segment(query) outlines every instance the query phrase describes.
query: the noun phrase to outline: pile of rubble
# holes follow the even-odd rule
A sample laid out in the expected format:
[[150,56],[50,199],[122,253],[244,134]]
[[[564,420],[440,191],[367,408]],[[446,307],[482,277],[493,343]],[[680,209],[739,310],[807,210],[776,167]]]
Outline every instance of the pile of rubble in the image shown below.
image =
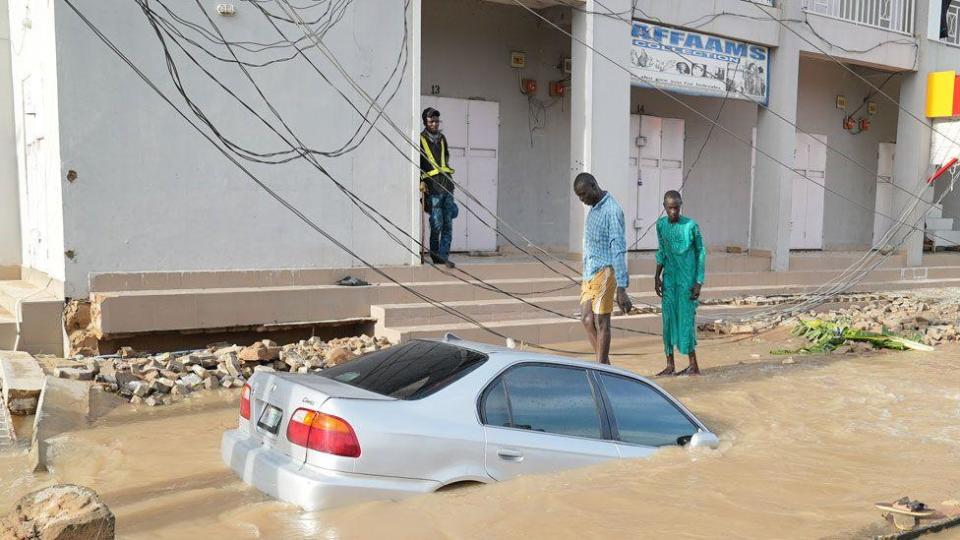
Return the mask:
[[246,347],[222,343],[211,345],[204,350],[148,355],[139,353],[128,347],[122,348],[116,356],[81,358],[72,364],[55,368],[54,376],[69,379],[94,381],[103,390],[116,393],[128,399],[133,403],[154,406],[172,403],[193,392],[221,388],[241,388],[254,371],[279,371],[305,374],[318,372],[325,368],[341,364],[362,354],[389,347],[391,343],[384,338],[363,337],[340,338],[325,342],[316,337],[280,347],[271,340],[260,341]]
[[[701,330],[724,334],[753,334],[765,331],[780,325],[794,328],[799,319],[816,318],[832,322],[844,322],[856,330],[878,333],[888,333],[914,339],[928,345],[933,345],[960,340],[960,302],[940,294],[912,293],[910,294],[850,295],[834,302],[851,302],[852,306],[819,312],[813,311],[797,316],[789,317],[778,315],[746,321],[719,321],[701,325]],[[765,305],[762,300],[758,305]]]
[[850,327],[856,330],[879,333],[885,332],[916,339],[927,345],[936,345],[947,342],[960,341],[960,305],[953,303],[930,302],[918,297],[903,296],[886,302],[874,302],[855,307],[811,315],[827,321],[848,321]]

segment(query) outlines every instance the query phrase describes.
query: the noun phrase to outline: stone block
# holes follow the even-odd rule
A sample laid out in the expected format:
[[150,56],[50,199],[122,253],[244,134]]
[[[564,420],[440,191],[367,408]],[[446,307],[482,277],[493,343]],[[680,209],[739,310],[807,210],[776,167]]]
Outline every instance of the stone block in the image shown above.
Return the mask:
[[44,383],[44,374],[39,364],[33,356],[24,352],[0,351],[0,384],[2,384],[2,397],[12,415],[29,415],[35,413]]

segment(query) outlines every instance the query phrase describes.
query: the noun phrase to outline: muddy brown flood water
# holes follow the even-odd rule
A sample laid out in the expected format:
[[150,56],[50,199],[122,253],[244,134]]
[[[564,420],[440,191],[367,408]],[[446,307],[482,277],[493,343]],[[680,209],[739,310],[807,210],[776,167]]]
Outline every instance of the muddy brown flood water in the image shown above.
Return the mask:
[[[720,450],[691,453],[680,449],[664,450],[650,460],[609,463],[596,467],[425,496],[398,502],[379,502],[309,514],[270,499],[241,483],[221,464],[218,451],[220,434],[237,423],[236,394],[223,391],[164,408],[137,412],[126,406],[110,412],[90,429],[67,434],[56,442],[55,470],[49,477],[24,474],[25,456],[0,457],[0,509],[7,509],[21,494],[55,481],[84,484],[97,490],[117,515],[119,537],[134,539],[173,538],[230,539],[273,538],[857,538],[887,531],[871,503],[907,495],[937,506],[946,499],[960,499],[960,349],[952,346],[932,354],[894,353],[855,357],[798,358],[792,365],[764,354],[772,344],[756,339],[748,342],[702,346],[704,377],[661,380],[661,384],[694,410],[723,440]],[[614,361],[643,373],[654,372],[661,359],[650,355]],[[638,343],[631,351],[656,352],[656,343]],[[960,538],[960,533],[949,531],[931,538]]]

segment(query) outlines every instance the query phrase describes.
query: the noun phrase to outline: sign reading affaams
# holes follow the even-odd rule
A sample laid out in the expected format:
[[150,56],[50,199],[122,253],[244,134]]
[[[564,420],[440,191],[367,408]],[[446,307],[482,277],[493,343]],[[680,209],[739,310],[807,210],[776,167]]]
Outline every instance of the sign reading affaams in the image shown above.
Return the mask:
[[767,47],[700,33],[683,30],[642,21],[634,21],[632,31],[631,63],[634,86],[653,87],[685,94],[725,97],[745,100],[767,105],[769,93],[769,52]]

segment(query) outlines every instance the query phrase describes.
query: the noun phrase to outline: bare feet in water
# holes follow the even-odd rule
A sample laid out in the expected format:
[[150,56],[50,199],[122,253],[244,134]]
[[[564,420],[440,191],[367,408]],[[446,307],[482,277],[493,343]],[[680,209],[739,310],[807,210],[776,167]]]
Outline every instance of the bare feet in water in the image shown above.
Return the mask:
[[656,374],[657,377],[664,376],[672,375],[675,374],[675,367],[672,365],[668,365],[667,367],[660,372]]
[[695,364],[691,364],[691,365],[681,371],[676,373],[677,376],[692,375],[700,375],[699,367]]

